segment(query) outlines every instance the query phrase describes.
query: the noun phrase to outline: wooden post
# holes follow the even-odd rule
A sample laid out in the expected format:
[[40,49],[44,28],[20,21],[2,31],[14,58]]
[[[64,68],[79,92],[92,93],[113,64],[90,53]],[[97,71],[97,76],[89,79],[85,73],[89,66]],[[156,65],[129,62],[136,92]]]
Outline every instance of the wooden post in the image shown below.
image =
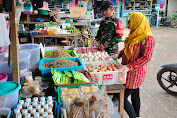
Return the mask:
[[20,83],[19,70],[19,61],[18,56],[19,58],[18,51],[18,44],[17,31],[16,16],[16,0],[12,0],[12,12],[9,13],[10,19],[10,34],[11,44],[11,48],[10,48],[11,50],[12,64],[13,80],[14,81],[18,82],[19,83]]

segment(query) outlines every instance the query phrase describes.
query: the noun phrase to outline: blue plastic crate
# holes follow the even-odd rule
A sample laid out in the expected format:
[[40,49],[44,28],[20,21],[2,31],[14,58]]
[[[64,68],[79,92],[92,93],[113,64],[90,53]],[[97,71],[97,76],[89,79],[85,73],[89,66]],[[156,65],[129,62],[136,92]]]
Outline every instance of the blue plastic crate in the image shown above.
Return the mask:
[[55,68],[55,70],[60,71],[69,71],[73,70],[77,71],[82,69],[83,65],[83,64],[79,58],[75,57],[70,57],[68,58],[59,58],[45,59],[40,60],[39,67],[39,69],[41,72],[42,77],[50,77],[51,75],[51,68],[46,69],[42,69],[42,65],[47,62],[49,62],[59,59],[67,59],[73,61],[75,61],[79,63],[79,66],[69,67],[68,67]]
[[39,32],[30,31],[30,33],[29,31],[30,35],[39,35]]
[[[58,117],[56,116],[57,114],[57,102],[54,100],[53,99],[54,105],[54,109],[53,110],[54,114],[54,118]],[[9,118],[13,118],[14,110],[18,107],[16,106],[20,103],[17,103],[13,108],[11,114]],[[40,101],[40,100],[39,99],[39,101]]]
[[63,105],[63,103],[59,104],[57,107],[56,118],[59,118],[60,116],[60,109]]

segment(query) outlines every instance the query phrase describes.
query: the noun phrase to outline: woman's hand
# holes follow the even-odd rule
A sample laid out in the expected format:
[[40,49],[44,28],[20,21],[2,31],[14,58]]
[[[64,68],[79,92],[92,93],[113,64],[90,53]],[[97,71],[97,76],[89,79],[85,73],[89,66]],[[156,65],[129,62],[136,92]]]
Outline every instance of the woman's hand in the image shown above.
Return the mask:
[[94,48],[97,44],[97,41],[94,39],[93,38],[92,45]]
[[117,70],[121,72],[122,71],[128,71],[130,69],[125,65],[122,66]]
[[105,58],[107,59],[114,58],[118,58],[119,54],[116,54],[112,55],[108,57]]
[[103,44],[100,44],[98,47],[99,51],[100,49],[101,51],[105,48]]

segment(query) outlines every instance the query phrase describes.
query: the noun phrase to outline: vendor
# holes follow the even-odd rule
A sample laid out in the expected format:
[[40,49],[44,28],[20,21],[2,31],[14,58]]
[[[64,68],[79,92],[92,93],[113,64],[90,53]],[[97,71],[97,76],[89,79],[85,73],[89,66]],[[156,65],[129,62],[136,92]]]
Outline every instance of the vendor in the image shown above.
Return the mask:
[[[104,50],[103,49],[110,55],[114,54],[118,52],[118,43],[120,42],[123,35],[124,34],[123,25],[122,21],[120,19],[116,18],[114,14],[113,13],[113,5],[111,1],[103,1],[101,5],[101,10],[104,16],[103,20],[102,20],[96,37],[92,44],[93,47],[97,45],[100,50]],[[117,106],[118,104],[118,98],[117,100],[118,95],[116,94],[114,94],[113,97],[113,101]]]
[[101,21],[99,29],[95,38],[95,39],[92,44],[93,46],[98,45],[98,48],[102,50],[104,49],[109,54],[114,54],[118,52],[118,43],[120,42],[123,35],[124,34],[123,25],[122,21],[120,19],[116,18],[114,14],[113,13],[113,5],[111,1],[104,1],[101,5],[101,10],[104,16],[103,20]]
[[[135,118],[140,117],[140,90],[139,88],[142,84],[146,76],[147,72],[147,64],[151,59],[155,43],[153,36],[151,32],[151,29],[148,23],[148,21],[146,17],[143,13],[137,12],[131,12],[130,15],[130,19],[128,23],[128,27],[130,30],[130,32],[128,36],[125,40],[125,48],[116,54],[111,56],[111,58],[121,58],[122,56],[122,62],[123,66],[118,70],[121,71],[125,71],[129,70],[127,74],[126,82],[125,87],[126,87],[125,91],[124,100],[124,108],[130,118]],[[131,94],[131,104],[128,99],[128,98]]]

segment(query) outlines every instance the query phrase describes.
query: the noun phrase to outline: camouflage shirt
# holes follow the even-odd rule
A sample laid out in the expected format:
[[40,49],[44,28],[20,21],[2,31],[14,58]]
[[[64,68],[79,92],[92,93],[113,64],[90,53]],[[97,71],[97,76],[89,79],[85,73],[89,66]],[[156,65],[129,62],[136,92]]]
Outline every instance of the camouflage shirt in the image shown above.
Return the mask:
[[[103,19],[100,24],[99,31],[98,29],[97,35],[95,39],[97,40],[98,44],[103,44],[105,48],[105,51],[109,53],[108,54],[112,55],[113,54],[117,53],[118,51],[118,44],[121,40],[122,35],[121,35],[115,32],[122,32],[123,34],[123,31],[119,30],[121,29],[117,30],[117,27],[120,25],[118,24],[123,22],[119,19],[117,19],[114,15],[111,17],[107,18],[103,18]],[[123,28],[123,24],[121,24],[122,29]],[[119,22],[120,21],[122,22]]]

